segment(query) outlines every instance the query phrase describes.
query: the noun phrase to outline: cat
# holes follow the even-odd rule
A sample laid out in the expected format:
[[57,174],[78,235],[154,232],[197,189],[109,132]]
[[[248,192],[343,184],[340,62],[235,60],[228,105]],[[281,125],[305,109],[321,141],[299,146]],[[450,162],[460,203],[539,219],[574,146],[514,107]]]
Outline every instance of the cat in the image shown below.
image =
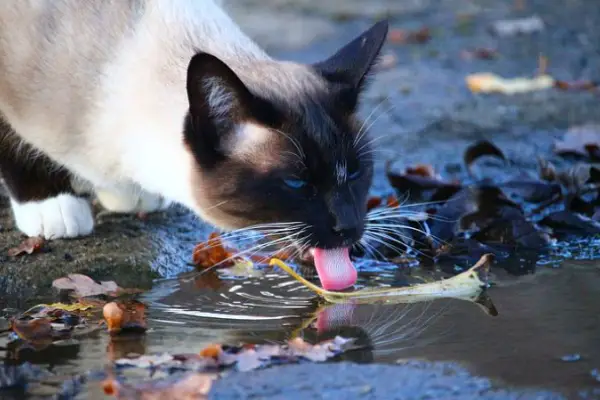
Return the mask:
[[379,21],[325,60],[308,64],[273,59],[241,30],[218,2],[211,0],[4,0],[0,5],[0,172],[7,187],[17,229],[27,235],[52,239],[82,237],[93,233],[94,220],[89,201],[79,189],[88,187],[106,210],[129,213],[162,211],[175,202],[186,207],[207,222],[225,230],[253,227],[267,233],[287,235],[288,240],[312,249],[318,274],[325,289],[342,289],[356,282],[356,273],[347,252],[364,234],[367,197],[373,175],[371,144],[356,111],[388,33],[388,21]]

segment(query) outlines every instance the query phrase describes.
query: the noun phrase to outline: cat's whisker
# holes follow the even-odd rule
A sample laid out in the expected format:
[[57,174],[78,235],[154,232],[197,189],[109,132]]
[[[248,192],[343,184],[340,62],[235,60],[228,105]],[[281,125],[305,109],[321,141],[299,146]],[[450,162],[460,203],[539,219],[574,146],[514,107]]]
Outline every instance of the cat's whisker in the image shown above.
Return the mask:
[[[390,243],[390,241],[387,242],[381,238],[379,238],[383,235],[377,234],[368,234],[367,239],[373,242],[381,244],[383,246],[393,250],[401,254],[405,252],[406,251]],[[400,243],[406,248],[409,246],[397,240],[393,240],[396,242]],[[376,250],[379,255],[383,258],[385,258],[382,254],[382,253],[377,250]]]
[[[375,124],[382,117],[394,109],[396,106],[395,104],[391,104],[387,110],[381,112],[379,115],[366,125],[366,120],[360,130],[361,135],[357,135],[358,140],[354,140],[354,146],[356,147],[362,138]],[[376,107],[376,111],[389,97],[383,100]],[[359,152],[358,148],[356,151]]]
[[[390,240],[394,239],[393,234],[409,242],[413,242],[423,246],[427,246],[428,244],[416,239],[411,236],[406,235],[397,230],[393,230],[389,228],[384,228],[380,229],[369,229],[369,233],[373,234],[376,233],[381,235],[385,235]],[[411,247],[407,242],[406,245],[407,247]]]
[[224,200],[220,202],[203,210],[204,211],[208,211],[217,208],[219,208],[225,204],[229,202],[229,200]]
[[428,232],[411,226],[399,224],[377,224],[367,224],[366,229],[372,232],[378,229],[382,230],[386,230],[393,233],[397,233],[396,229],[397,230],[401,230],[403,229],[415,231],[424,235],[427,237],[430,237],[445,244],[448,244],[444,240]]
[[251,230],[240,232],[241,231],[236,231],[223,234],[219,237],[223,240],[233,241],[239,239],[244,240],[248,240],[264,238],[268,236],[279,235],[285,234],[296,230],[301,227],[291,227],[289,228],[282,228],[272,229],[260,231]]
[[408,220],[416,222],[427,222],[428,220],[435,221],[451,223],[456,222],[460,219],[453,219],[441,216],[431,215],[424,212],[414,211],[402,211],[395,214],[391,213],[387,215],[383,215],[371,216],[365,219],[366,222],[373,223],[381,221],[389,221],[391,222],[401,220]]
[[376,241],[374,242],[379,243],[378,239],[373,238],[367,233],[365,231],[365,235],[364,233],[360,243],[364,246],[364,247],[370,254],[371,258],[377,258],[376,253],[382,258],[386,257],[374,246],[369,243],[369,241]]
[[381,100],[373,109],[370,113],[363,121],[353,142],[354,146],[355,146],[359,143],[362,138],[368,131],[367,125],[372,117],[386,101],[388,101],[391,95],[388,95],[386,98]]
[[237,258],[240,258],[249,254],[255,254],[259,251],[268,247],[276,245],[276,244],[288,242],[294,240],[298,236],[305,232],[306,228],[305,228],[295,233],[290,234],[284,237],[273,240],[265,243],[259,244],[250,248],[236,253],[230,257],[227,258],[202,271],[202,273],[209,271]]
[[[399,252],[400,254],[405,253],[408,249],[412,249],[422,256],[430,258],[428,255],[418,250],[411,246],[407,243],[397,239],[386,233],[382,232],[367,232],[372,240],[379,243],[383,246]],[[394,232],[395,235],[410,242],[412,241],[419,244],[424,245],[424,244],[408,236],[397,233],[399,232]],[[400,249],[391,243],[397,243],[405,248],[404,252]]]
[[306,160],[306,155],[302,147],[298,141],[298,140],[286,133],[278,129],[275,129],[276,132],[280,134],[286,138],[290,141],[297,151],[298,153],[296,154],[299,159],[304,163],[305,158]]
[[368,148],[372,146],[377,142],[383,139],[399,135],[396,133],[389,133],[391,134],[380,135],[369,139],[365,141],[364,142],[361,146],[355,149],[356,153],[361,156],[363,149]]

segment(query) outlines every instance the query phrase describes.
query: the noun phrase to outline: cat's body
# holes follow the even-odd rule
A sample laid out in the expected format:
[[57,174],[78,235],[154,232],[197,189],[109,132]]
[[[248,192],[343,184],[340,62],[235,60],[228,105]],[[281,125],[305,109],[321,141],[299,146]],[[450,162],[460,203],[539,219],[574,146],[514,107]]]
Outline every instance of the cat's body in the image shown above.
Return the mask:
[[[341,199],[353,195],[363,201],[371,178],[370,163],[365,161],[364,181],[358,194],[349,189],[327,193],[321,204],[314,204],[316,216],[305,217],[298,212],[312,196],[298,193],[306,189],[312,170],[332,175],[317,184],[310,181],[311,188],[348,185],[349,166],[361,164],[356,150],[362,146],[353,113],[364,78],[379,51],[388,26],[374,27],[361,43],[352,43],[335,58],[317,67],[273,60],[237,27],[217,3],[207,0],[4,0],[0,5],[0,111],[4,119],[0,137],[0,170],[9,190],[18,229],[30,236],[41,235],[51,238],[85,236],[93,231],[93,219],[88,203],[74,191],[73,180],[90,185],[105,208],[125,212],[161,210],[171,202],[181,203],[216,226],[231,229],[266,223],[309,224],[313,243],[319,246],[320,231],[331,233],[331,223],[357,224],[364,207]],[[350,238],[320,239],[321,245],[327,249],[350,244]],[[349,51],[356,53],[356,60],[348,60]],[[343,209],[339,216],[331,207]]]

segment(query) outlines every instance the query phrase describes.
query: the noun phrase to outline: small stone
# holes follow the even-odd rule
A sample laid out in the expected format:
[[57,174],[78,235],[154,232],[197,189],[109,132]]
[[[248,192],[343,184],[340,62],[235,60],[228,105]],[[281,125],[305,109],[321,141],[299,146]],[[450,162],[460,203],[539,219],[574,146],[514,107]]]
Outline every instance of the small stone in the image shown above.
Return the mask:
[[380,59],[379,63],[376,65],[376,69],[379,71],[387,70],[392,68],[398,63],[398,59],[394,54],[390,53],[386,54],[384,54]]
[[8,320],[5,318],[0,317],[0,332],[6,331],[8,330],[10,325]]
[[581,355],[576,353],[575,354],[571,354],[565,355],[561,357],[561,360],[565,362],[573,362],[581,360]]
[[359,388],[359,394],[361,394],[361,395],[370,393],[373,391],[373,387],[370,385],[365,385]]

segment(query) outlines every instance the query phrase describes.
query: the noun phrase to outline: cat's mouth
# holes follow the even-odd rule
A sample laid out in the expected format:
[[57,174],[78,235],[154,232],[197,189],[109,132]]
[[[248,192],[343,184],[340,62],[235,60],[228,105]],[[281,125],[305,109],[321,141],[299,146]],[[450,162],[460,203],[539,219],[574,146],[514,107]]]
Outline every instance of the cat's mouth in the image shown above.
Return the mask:
[[323,288],[327,290],[341,290],[350,287],[356,283],[357,279],[357,271],[350,259],[350,247],[340,247],[331,249],[313,248],[309,251],[313,257],[316,270]]

